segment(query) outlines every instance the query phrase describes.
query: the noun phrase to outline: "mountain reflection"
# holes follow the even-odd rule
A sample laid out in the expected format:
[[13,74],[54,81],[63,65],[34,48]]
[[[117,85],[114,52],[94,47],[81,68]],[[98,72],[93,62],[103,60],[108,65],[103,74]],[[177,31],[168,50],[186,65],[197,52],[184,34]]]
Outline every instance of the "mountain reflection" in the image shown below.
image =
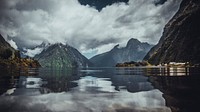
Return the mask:
[[[63,111],[72,112],[76,111],[87,112],[116,112],[120,111],[127,112],[143,111],[147,112],[151,111],[164,112],[179,111],[191,109],[192,105],[196,104],[190,101],[198,101],[196,93],[198,93],[197,84],[199,84],[199,76],[195,75],[199,73],[198,69],[194,68],[157,68],[98,68],[76,69],[55,70],[49,69],[41,69],[37,70],[36,74],[32,71],[28,74],[8,76],[1,76],[0,79],[1,92],[0,109],[2,111],[51,111]],[[189,101],[191,105],[186,105]],[[191,98],[190,94],[194,94]],[[15,105],[11,107],[10,105]]]

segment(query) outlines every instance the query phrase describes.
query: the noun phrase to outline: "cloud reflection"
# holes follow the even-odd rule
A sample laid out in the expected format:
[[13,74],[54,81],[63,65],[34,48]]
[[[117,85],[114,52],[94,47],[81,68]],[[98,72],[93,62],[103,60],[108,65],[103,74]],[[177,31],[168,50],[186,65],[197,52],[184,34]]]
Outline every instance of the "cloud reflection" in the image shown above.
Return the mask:
[[50,111],[57,112],[120,112],[122,111],[127,112],[131,111],[132,112],[146,111],[147,112],[155,111],[162,112],[171,112],[170,108],[166,107],[164,98],[162,96],[162,92],[156,89],[148,91],[144,91],[132,93],[128,92],[125,88],[119,91],[115,90],[114,86],[112,86],[112,82],[105,78],[99,78],[90,76],[86,76],[74,82],[77,82],[79,86],[74,88],[70,92],[54,93],[47,94],[32,96],[19,96],[1,97],[0,104],[0,110],[18,111],[23,112],[30,112],[28,111],[34,112],[38,111],[45,112],[52,112]]

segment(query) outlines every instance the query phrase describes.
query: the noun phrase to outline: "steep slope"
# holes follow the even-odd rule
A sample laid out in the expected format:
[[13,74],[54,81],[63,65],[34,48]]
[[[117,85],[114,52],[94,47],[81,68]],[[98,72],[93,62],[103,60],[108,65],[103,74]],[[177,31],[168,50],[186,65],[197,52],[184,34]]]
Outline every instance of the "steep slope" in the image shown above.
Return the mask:
[[39,54],[35,56],[35,59],[37,59],[43,67],[63,68],[64,67],[85,67],[90,66],[92,65],[89,60],[82,55],[78,50],[70,46],[61,44],[62,43],[58,43],[53,45],[52,45],[45,49]]
[[158,44],[151,49],[149,53],[145,56],[144,60],[148,60],[151,64],[155,64],[172,62],[189,62],[193,64],[200,63],[200,35],[200,1],[198,0],[183,0],[180,6],[180,8],[173,18],[166,24],[163,34]]
[[118,48],[119,45],[116,45],[111,51],[101,54],[95,56],[90,59],[91,62],[94,63],[95,66],[102,67],[110,67],[114,66],[118,63],[133,61],[141,61],[148,51],[151,49],[152,45],[150,45],[147,43],[142,43],[136,39],[131,38],[128,42],[126,46],[127,47],[122,48]]
[[18,51],[11,47],[9,43],[6,42],[4,38],[3,38],[1,34],[0,35],[0,58],[3,59],[12,59],[16,57],[19,57],[19,55],[18,53],[17,55]]
[[10,46],[10,44],[6,42],[4,38],[0,35],[0,71],[4,71],[11,72],[13,70],[17,70],[19,67],[22,71],[23,68],[30,67],[40,67],[40,63],[39,65],[38,61],[31,59],[22,59],[20,55],[20,51],[16,50]]

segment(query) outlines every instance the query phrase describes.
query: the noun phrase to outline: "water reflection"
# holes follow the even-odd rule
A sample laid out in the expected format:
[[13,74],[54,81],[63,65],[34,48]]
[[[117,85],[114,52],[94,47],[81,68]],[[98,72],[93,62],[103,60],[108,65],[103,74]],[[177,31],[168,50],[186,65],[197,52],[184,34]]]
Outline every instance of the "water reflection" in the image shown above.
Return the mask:
[[[197,88],[199,84],[198,70],[194,68],[136,68],[89,68],[80,70],[76,69],[55,70],[49,69],[40,69],[35,72],[27,72],[25,76],[22,70],[23,75],[3,76],[0,77],[1,94],[0,103],[0,111],[33,111],[76,112],[122,112],[136,112],[141,111],[147,112],[151,111],[155,112],[164,112],[188,110],[199,100],[196,93],[199,93]],[[186,102],[190,102],[189,107]],[[190,97],[192,93],[193,97]]]
[[36,95],[48,93],[50,92],[50,90],[46,88],[41,87],[44,83],[45,85],[45,81],[41,81],[43,80],[40,78],[38,78],[30,76],[20,76],[18,79],[18,77],[15,79],[13,80],[15,80],[13,88],[9,88],[7,91],[2,94],[2,96],[12,95],[16,96],[14,95],[28,95],[26,96]]
[[146,75],[151,76],[151,75],[160,76],[185,76],[198,75],[200,72],[200,68],[196,67],[179,67],[181,68],[176,67],[172,68],[174,67],[160,67],[156,68],[148,68],[144,71],[146,71]]
[[124,89],[125,89],[130,92],[131,92],[135,93],[133,92],[148,91],[154,89],[150,82],[148,82],[148,77],[147,77],[143,75],[113,75],[111,78],[113,84],[111,85],[115,86],[115,90],[121,91],[119,90]]
[[18,87],[19,86],[21,88],[40,88],[42,84],[43,83],[41,78],[31,77],[20,76],[19,81]]
[[[27,97],[28,95],[24,93],[28,93],[27,91],[23,91],[23,95],[23,96],[6,97],[2,97],[0,101],[1,108],[0,109],[4,111],[6,110],[15,111],[29,111],[27,110],[36,111],[51,111],[80,112],[78,111],[85,112],[100,112],[105,111],[103,112],[122,111],[149,111],[170,112],[169,108],[165,107],[165,101],[160,91],[156,89],[151,90],[146,92],[142,92],[130,93],[124,89],[119,92],[115,90],[110,81],[106,78],[100,78],[88,76],[84,76],[79,79],[80,80],[72,81],[78,83],[79,86],[72,88],[71,91],[59,93],[51,93],[43,95],[39,95],[32,91],[29,95],[35,93],[34,95]],[[19,93],[18,91],[22,89],[16,89],[14,93]],[[2,102],[7,100],[6,104]],[[14,106],[10,107],[11,104],[14,104]]]
[[198,96],[199,96],[200,92],[200,88],[198,87],[200,84],[199,79],[200,81],[200,74],[199,76],[200,70],[200,68],[196,68],[195,67],[191,68],[161,68],[157,69],[153,68],[147,70],[148,72],[149,80],[155,88],[157,88],[164,93],[163,96],[165,98],[167,107],[170,107],[173,112],[187,112],[199,110],[198,103],[200,99]]
[[151,68],[147,69],[147,73],[150,75],[154,75],[167,76],[184,76],[189,75],[190,71],[191,68],[184,68],[170,67],[161,67],[159,68]]

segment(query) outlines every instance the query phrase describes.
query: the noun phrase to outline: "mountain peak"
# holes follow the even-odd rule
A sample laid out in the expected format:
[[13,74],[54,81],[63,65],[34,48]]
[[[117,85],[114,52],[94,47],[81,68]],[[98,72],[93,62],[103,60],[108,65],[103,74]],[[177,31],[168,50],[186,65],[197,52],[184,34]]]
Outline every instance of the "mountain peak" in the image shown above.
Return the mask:
[[40,45],[37,45],[43,47],[45,46],[49,46],[51,44],[48,42],[43,41]]
[[56,44],[52,44],[51,46],[63,48],[61,47],[65,47],[65,45],[61,43],[54,43]]
[[127,42],[127,43],[126,47],[133,46],[135,46],[141,43],[139,40],[132,38]]
[[113,49],[119,48],[119,44],[118,44],[116,45],[115,45]]
[[92,65],[90,61],[85,57],[76,49],[70,46],[66,45],[65,45],[62,43],[56,43],[51,45],[47,48],[48,49],[42,51],[41,53],[36,56],[35,55],[35,59],[37,59],[43,67],[63,68],[64,67],[83,67],[90,66]]
[[12,48],[10,44],[6,41],[4,37],[0,34],[0,48],[10,48],[15,49],[13,48]]
[[60,46],[65,44],[60,43],[56,43],[53,45],[60,45]]
[[113,47],[114,48],[110,50],[113,52],[114,52],[119,49],[119,44],[118,44]]
[[110,51],[97,55],[91,58],[90,61],[94,63],[95,66],[100,67],[112,67],[116,65],[117,63],[133,61],[141,61],[146,54],[150,49],[153,46],[145,43],[142,43],[136,39],[131,38],[128,42],[126,47],[119,47],[119,44],[114,46]]

